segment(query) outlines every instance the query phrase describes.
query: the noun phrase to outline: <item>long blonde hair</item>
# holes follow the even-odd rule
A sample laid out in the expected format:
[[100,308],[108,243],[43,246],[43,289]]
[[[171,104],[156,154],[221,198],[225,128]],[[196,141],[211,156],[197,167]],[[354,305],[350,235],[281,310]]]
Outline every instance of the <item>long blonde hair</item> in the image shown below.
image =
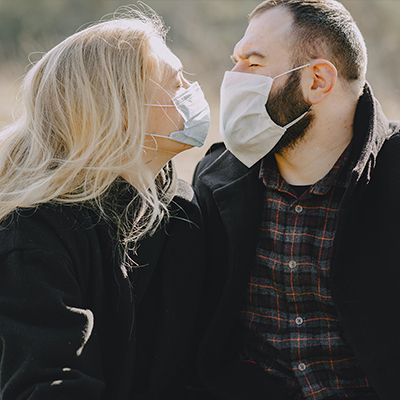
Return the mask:
[[133,220],[126,222],[120,214],[118,224],[123,232],[121,239],[126,249],[134,247],[138,240],[155,230],[168,212],[166,190],[174,184],[170,166],[165,167],[156,181],[145,167],[142,157],[147,115],[145,104],[149,99],[148,83],[151,79],[161,81],[164,72],[162,64],[152,50],[151,40],[165,40],[165,29],[157,14],[130,9],[128,14],[106,21],[102,21],[72,35],[46,53],[29,71],[24,79],[21,92],[22,112],[17,120],[0,131],[0,222],[17,209],[35,207],[46,202],[65,203],[89,202],[95,204],[101,212],[105,213],[101,200],[102,196],[123,171],[130,171],[134,176],[134,185],[137,195],[134,199],[136,210]]

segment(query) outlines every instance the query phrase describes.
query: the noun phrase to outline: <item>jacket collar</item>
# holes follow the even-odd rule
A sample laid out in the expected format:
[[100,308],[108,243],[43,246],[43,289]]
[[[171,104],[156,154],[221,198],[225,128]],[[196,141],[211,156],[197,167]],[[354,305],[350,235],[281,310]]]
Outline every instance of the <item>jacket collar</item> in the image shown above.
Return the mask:
[[212,191],[219,189],[232,184],[236,181],[246,177],[252,177],[256,178],[260,167],[260,162],[259,162],[249,169],[227,150],[225,150],[218,158],[199,175],[199,179],[203,181]]
[[363,93],[359,100],[356,110],[354,122],[354,129],[352,145],[352,152],[351,159],[355,160],[352,172],[355,181],[362,180],[365,184],[370,180],[372,171],[375,166],[377,156],[385,141],[389,138],[391,134],[388,121],[383,112],[380,104],[374,96],[370,85],[366,82]]
[[[306,185],[310,187],[309,192],[310,194],[319,195],[325,195],[330,191],[332,187],[339,187],[346,188],[350,182],[349,164],[350,146],[348,146],[344,151],[330,171],[329,173],[313,185]],[[274,155],[269,155],[263,159],[260,166],[259,179],[262,180],[266,188],[286,193],[297,199],[297,195],[290,185],[283,178],[280,174],[278,168]]]

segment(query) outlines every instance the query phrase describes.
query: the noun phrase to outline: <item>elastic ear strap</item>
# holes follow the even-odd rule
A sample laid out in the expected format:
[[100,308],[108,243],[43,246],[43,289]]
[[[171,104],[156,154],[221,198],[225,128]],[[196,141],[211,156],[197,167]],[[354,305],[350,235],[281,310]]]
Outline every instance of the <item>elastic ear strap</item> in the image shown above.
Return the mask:
[[278,75],[273,78],[274,79],[278,78],[285,75],[300,69],[307,67],[311,65],[312,64],[309,63],[302,65],[298,67],[292,69],[288,71]]
[[176,106],[174,105],[170,105],[156,104],[152,104],[147,103],[143,104],[146,106],[157,107],[168,107],[172,108]]
[[157,137],[163,138],[170,139],[168,135],[164,135],[149,133],[145,133],[146,136]]
[[294,125],[300,120],[308,113],[309,113],[310,110],[307,110],[306,112],[301,115],[293,121],[286,125],[285,128],[287,129]]
[[[163,88],[159,83],[150,78],[149,80],[159,87],[162,90],[168,95],[172,102],[173,102],[173,99],[168,91]],[[146,103],[143,105],[147,106],[158,107],[175,107],[175,105],[171,105],[153,104]]]
[[[177,129],[179,129],[177,125],[166,112],[164,108],[166,107],[171,108],[176,108],[176,106],[175,104],[171,105],[151,104],[147,104],[146,102],[145,106],[160,107],[167,118],[174,126]],[[154,80],[150,79],[153,82],[166,92],[171,99],[173,102],[173,100],[165,89],[160,85],[156,82]]]

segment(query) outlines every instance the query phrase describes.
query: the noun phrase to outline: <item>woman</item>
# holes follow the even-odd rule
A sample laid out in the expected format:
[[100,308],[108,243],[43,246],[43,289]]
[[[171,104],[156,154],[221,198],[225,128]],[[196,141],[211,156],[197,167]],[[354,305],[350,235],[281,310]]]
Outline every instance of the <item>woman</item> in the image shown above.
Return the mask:
[[99,23],[69,37],[44,55],[25,77],[23,87],[23,113],[17,121],[0,132],[0,396],[3,400],[41,399],[103,399],[112,400],[140,398],[186,398],[185,389],[189,379],[193,348],[194,324],[202,278],[200,215],[190,188],[177,183],[169,160],[181,151],[204,142],[209,123],[209,108],[198,85],[189,83],[182,75],[182,64],[165,45],[163,27],[158,18],[135,12],[128,17]]

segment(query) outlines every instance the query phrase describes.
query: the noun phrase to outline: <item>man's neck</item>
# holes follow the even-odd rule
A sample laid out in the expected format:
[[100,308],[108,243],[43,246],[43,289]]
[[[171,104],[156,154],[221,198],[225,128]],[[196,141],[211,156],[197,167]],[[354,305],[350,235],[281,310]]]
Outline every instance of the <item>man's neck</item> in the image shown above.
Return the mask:
[[342,107],[342,114],[339,109],[335,115],[320,116],[320,118],[315,120],[310,128],[306,133],[304,138],[297,143],[292,147],[275,154],[275,157],[280,174],[286,182],[292,185],[310,185],[315,183],[327,175],[351,141],[353,133],[353,125],[356,103]]

